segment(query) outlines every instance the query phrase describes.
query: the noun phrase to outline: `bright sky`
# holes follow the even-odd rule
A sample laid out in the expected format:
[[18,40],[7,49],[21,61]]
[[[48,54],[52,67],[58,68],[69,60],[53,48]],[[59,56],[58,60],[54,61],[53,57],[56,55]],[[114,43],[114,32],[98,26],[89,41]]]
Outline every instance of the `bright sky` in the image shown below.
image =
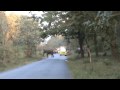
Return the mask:
[[[14,13],[18,15],[24,15],[31,16],[30,12],[29,14],[30,11],[6,11],[6,14],[9,14]],[[39,12],[37,11],[32,11],[32,13],[37,15],[38,16],[42,16],[40,15],[44,12],[40,11]]]
[[30,16],[29,11],[6,11],[6,14],[10,14],[13,13],[19,15],[28,15],[29,17],[29,14]]

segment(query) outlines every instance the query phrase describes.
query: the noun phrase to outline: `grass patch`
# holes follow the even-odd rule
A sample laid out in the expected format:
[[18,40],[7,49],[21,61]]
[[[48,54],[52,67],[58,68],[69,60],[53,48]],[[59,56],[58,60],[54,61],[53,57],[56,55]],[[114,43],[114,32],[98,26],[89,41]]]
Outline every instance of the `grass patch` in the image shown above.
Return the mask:
[[[113,60],[113,58],[108,56],[106,57],[101,57],[95,58],[97,57],[92,57],[93,62],[91,63],[89,63],[89,58],[79,59],[75,60],[75,59],[72,55],[71,57],[70,55],[68,65],[72,72],[74,79],[120,79],[120,62],[119,62],[115,60]],[[71,58],[72,57],[72,60]]]
[[27,58],[23,57],[15,59],[17,60],[11,60],[14,62],[8,62],[4,64],[2,63],[0,63],[0,72],[6,71],[11,69],[16,68],[21,66],[26,65],[39,60],[42,59],[42,56],[36,56],[38,57]]

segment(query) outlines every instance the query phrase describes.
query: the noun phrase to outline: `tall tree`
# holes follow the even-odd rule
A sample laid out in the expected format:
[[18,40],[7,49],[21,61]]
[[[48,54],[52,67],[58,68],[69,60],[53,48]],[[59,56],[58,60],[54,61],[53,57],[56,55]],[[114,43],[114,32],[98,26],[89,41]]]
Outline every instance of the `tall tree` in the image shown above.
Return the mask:
[[21,17],[20,28],[20,35],[19,36],[20,40],[19,38],[21,44],[22,43],[24,45],[26,45],[25,51],[26,49],[25,53],[27,57],[31,57],[32,55],[36,53],[36,45],[40,43],[41,41],[40,34],[40,30],[38,24],[38,22],[32,20],[32,19],[25,16],[23,16]]

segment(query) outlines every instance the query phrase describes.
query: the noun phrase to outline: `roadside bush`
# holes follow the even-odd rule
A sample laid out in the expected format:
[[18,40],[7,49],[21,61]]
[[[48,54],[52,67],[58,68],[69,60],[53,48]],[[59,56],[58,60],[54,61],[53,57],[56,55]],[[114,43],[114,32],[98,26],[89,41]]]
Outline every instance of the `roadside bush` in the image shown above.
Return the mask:
[[75,60],[79,60],[80,58],[79,54],[75,53],[75,54],[69,56],[68,59],[74,61]]
[[102,62],[107,66],[110,66],[114,63],[110,61],[111,60],[106,59]]

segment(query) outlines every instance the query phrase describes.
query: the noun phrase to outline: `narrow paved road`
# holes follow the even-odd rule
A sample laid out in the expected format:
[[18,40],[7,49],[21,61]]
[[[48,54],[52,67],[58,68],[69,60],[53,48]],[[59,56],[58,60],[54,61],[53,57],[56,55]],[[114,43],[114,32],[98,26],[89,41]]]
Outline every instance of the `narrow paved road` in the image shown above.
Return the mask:
[[31,64],[29,64],[19,68],[5,72],[1,73],[0,75],[0,79],[72,79],[71,73],[70,72],[66,64],[67,57],[63,56],[61,56],[58,54],[53,55],[55,56],[54,58],[50,56],[49,57],[44,59],[40,61],[35,62]]

